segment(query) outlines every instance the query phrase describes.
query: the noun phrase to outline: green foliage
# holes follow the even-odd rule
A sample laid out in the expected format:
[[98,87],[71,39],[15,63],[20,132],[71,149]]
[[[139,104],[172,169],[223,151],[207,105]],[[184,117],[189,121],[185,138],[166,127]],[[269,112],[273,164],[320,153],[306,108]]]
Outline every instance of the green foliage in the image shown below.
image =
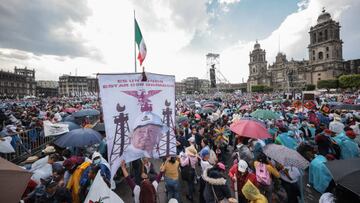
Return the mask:
[[307,84],[305,87],[306,92],[307,91],[311,91],[315,90],[316,86],[312,84]]
[[338,88],[339,86],[339,81],[335,79],[336,80],[321,80],[317,82],[317,88],[321,89],[325,89]]
[[256,86],[252,86],[251,89],[252,92],[272,92],[273,90],[273,89],[267,86],[263,85],[254,85]]
[[339,82],[341,87],[346,88],[360,88],[360,74],[353,74],[349,75],[344,75],[339,78]]

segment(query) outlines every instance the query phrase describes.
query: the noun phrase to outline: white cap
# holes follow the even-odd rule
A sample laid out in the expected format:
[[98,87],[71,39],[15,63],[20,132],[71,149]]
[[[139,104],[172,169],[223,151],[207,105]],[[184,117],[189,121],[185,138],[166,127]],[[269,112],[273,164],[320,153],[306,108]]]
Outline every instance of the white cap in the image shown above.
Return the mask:
[[164,126],[164,125],[161,120],[160,116],[157,115],[151,112],[142,112],[135,120],[134,126],[133,128],[134,130],[139,127],[145,126],[151,124],[160,126]]
[[238,165],[238,171],[241,172],[245,172],[247,170],[248,166],[247,162],[243,160],[239,160]]
[[193,143],[195,143],[195,139],[192,135],[187,141]]

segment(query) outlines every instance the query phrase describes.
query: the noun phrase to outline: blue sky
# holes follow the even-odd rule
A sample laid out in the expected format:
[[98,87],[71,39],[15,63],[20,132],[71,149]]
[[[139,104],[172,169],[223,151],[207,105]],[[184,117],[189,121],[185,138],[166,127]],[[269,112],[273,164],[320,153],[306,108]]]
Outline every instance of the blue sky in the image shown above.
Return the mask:
[[256,39],[266,51],[268,64],[272,64],[278,51],[279,35],[281,43],[281,52],[286,53],[288,59],[293,58],[297,60],[307,59],[308,33],[310,26],[316,25],[316,20],[324,6],[334,19],[340,22],[344,59],[360,58],[360,29],[358,25],[360,17],[360,0],[354,0],[120,0],[61,0],[36,0],[32,1],[12,0],[0,0],[0,66],[4,69],[12,70],[14,66],[36,68],[36,79],[58,80],[59,75],[74,73],[76,68],[79,75],[90,76],[100,72],[134,72],[134,47],[133,10],[136,9],[136,14],[148,51],[144,64],[148,72],[176,75],[177,82],[189,76],[206,77],[207,68],[205,55],[210,52],[220,53],[220,70],[228,80],[235,83],[247,80],[248,74],[249,53],[252,49]]

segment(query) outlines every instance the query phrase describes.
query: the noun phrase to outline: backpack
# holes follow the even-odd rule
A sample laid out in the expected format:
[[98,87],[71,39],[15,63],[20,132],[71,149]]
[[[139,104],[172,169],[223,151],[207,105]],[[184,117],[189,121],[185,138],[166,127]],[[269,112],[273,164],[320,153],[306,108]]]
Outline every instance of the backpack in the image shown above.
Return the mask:
[[270,185],[271,183],[271,179],[270,174],[266,167],[266,164],[262,163],[260,163],[255,167],[256,171],[256,176],[257,182],[263,185]]
[[195,169],[191,166],[191,162],[189,157],[188,160],[189,158],[189,164],[181,168],[181,174],[182,180],[187,181],[189,182],[194,181],[195,175]]

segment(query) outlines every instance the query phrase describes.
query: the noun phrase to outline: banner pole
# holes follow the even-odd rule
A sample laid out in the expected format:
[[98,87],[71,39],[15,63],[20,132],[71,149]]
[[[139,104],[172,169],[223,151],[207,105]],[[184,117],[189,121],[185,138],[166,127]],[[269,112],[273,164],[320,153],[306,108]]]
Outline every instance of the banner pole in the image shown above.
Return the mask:
[[136,38],[135,40],[136,36],[136,24],[135,20],[136,22],[135,14],[135,10],[133,11],[134,13],[134,59],[135,73],[137,72],[137,68],[136,55]]

